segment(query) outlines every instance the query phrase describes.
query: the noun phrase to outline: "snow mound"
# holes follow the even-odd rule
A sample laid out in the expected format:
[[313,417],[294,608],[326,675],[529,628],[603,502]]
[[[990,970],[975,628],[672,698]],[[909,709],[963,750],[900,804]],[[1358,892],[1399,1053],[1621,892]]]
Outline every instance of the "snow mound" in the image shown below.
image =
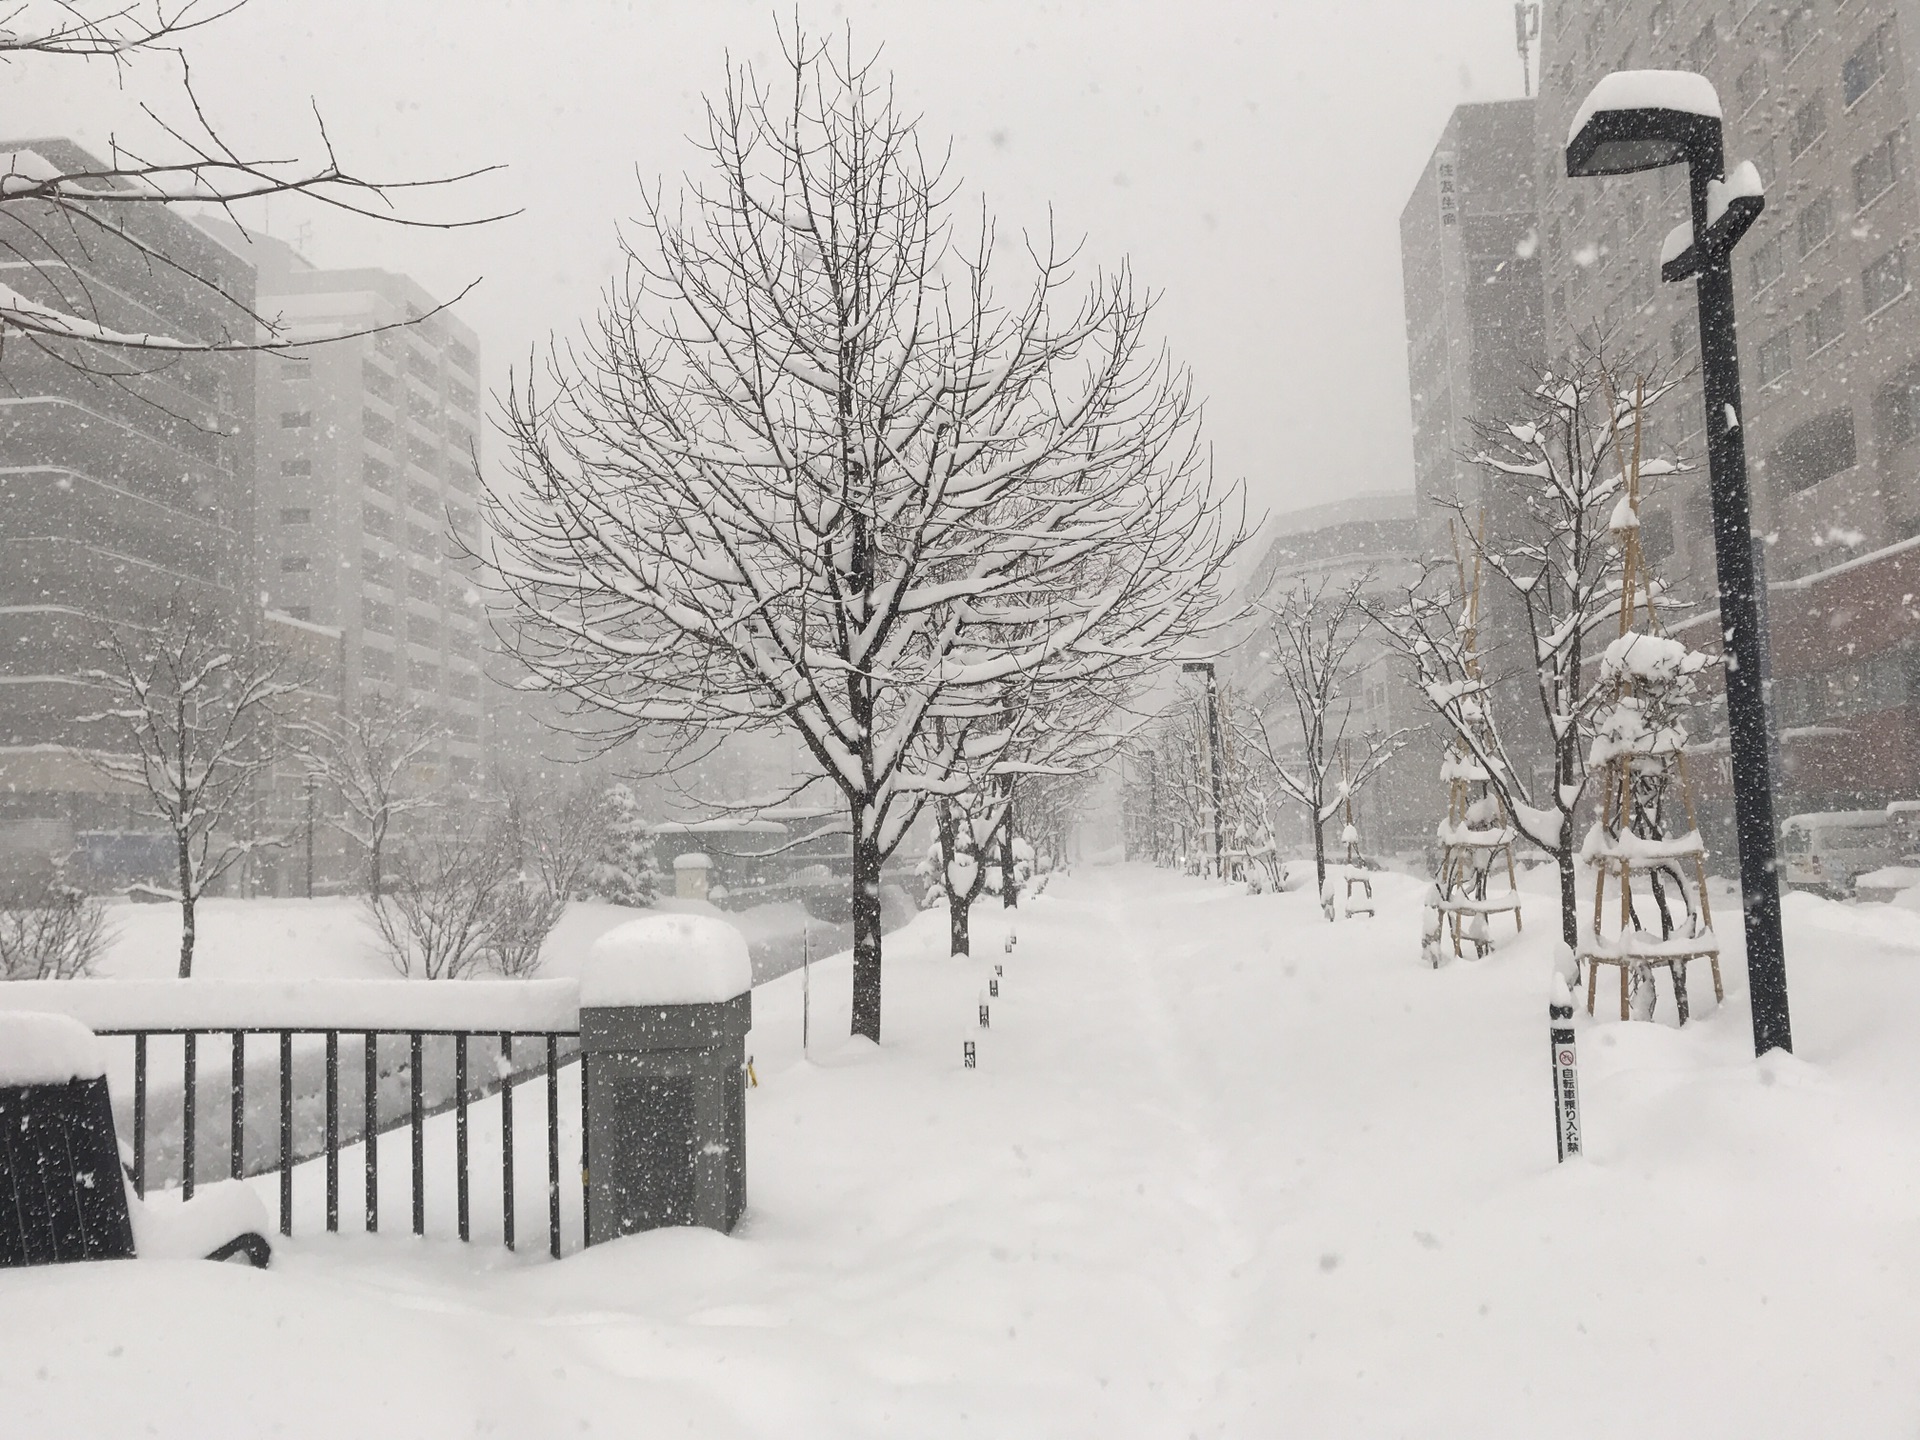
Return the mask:
[[63,1084],[72,1080],[97,1078],[105,1074],[103,1051],[92,1032],[77,1021],[63,1015],[34,1012],[0,1013],[0,1086]]
[[1656,108],[1719,118],[1723,115],[1715,87],[1703,76],[1692,72],[1668,70],[1628,70],[1611,73],[1596,83],[1573,117],[1566,141],[1570,145],[1590,119],[1598,112]]
[[581,984],[581,1004],[586,1007],[692,1004],[728,1001],[751,989],[752,972],[747,941],[736,927],[714,916],[686,913],[651,916],[627,922],[608,931],[592,946]]

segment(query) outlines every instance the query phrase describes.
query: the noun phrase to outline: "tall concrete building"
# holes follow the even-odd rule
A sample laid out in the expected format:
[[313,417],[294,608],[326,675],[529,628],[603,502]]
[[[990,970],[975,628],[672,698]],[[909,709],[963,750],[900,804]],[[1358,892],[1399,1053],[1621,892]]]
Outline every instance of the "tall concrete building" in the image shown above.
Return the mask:
[[[96,645],[103,622],[127,622],[158,612],[177,593],[196,605],[228,613],[242,630],[253,624],[254,402],[251,355],[85,350],[11,334],[0,357],[0,811],[0,867],[85,848],[105,871],[147,872],[152,839],[132,797],[109,786],[77,753],[100,738],[79,720],[98,704],[83,675],[101,664]],[[29,298],[108,328],[200,342],[248,341],[253,334],[254,274],[248,262],[167,207],[122,198],[104,181],[93,198],[64,213],[42,203],[11,200],[0,211],[0,280]],[[0,142],[0,170],[36,177],[97,171],[102,163],[65,139]]]
[[1535,178],[1533,101],[1519,100],[1459,106],[1454,110],[1400,218],[1414,451],[1414,485],[1422,531],[1432,553],[1444,553],[1448,513],[1434,502],[1458,496],[1472,514],[1487,498],[1483,477],[1469,461],[1476,442],[1474,423],[1504,415],[1537,381],[1544,358]]
[[1920,333],[1911,292],[1920,209],[1910,138],[1920,99],[1920,6],[1909,0],[1732,0],[1626,0],[1551,7],[1545,28],[1537,146],[1549,349],[1600,339],[1626,375],[1666,366],[1690,377],[1657,424],[1657,438],[1696,461],[1695,473],[1651,487],[1642,530],[1648,554],[1667,576],[1710,605],[1714,584],[1693,284],[1661,285],[1657,263],[1663,237],[1686,216],[1685,167],[1603,181],[1567,179],[1563,149],[1573,110],[1602,73],[1621,68],[1681,68],[1706,74],[1722,98],[1729,164],[1754,160],[1767,190],[1766,209],[1734,255],[1745,427],[1757,535],[1763,536],[1774,634],[1774,717],[1782,742],[1788,810],[1868,803],[1920,793],[1920,615],[1914,614],[1908,550],[1920,543]]
[[267,610],[340,634],[343,704],[378,690],[420,707],[443,727],[447,740],[422,782],[470,786],[481,777],[486,720],[482,606],[449,536],[478,534],[476,458],[481,434],[479,348],[473,331],[448,313],[434,314],[435,298],[406,276],[377,269],[320,269],[282,241],[208,224],[254,260],[259,274],[258,308],[295,340],[345,337],[309,349],[260,355],[254,376],[259,425],[257,509],[261,590]]

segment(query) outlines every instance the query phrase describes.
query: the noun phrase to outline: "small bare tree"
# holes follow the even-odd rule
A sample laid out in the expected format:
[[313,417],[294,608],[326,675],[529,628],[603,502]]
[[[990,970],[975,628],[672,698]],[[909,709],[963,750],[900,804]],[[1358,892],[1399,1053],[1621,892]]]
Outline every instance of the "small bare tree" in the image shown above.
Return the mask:
[[89,975],[112,939],[103,906],[84,891],[66,884],[55,874],[38,893],[0,906],[0,980],[69,979]]
[[1300,731],[1297,746],[1278,741],[1264,716],[1252,707],[1242,711],[1241,741],[1257,754],[1283,794],[1305,809],[1314,845],[1317,894],[1325,895],[1327,883],[1324,829],[1350,795],[1356,795],[1405,743],[1408,731],[1364,732],[1357,761],[1346,740],[1354,706],[1348,689],[1353,676],[1352,654],[1368,624],[1363,598],[1376,577],[1369,571],[1332,588],[1330,581],[1289,589],[1270,609],[1265,657],[1284,687]]
[[498,936],[504,896],[515,874],[510,854],[497,827],[453,825],[410,838],[394,850],[392,882],[380,897],[367,896],[366,907],[390,964],[404,977],[434,980],[462,978],[482,966]]
[[310,777],[330,791],[340,807],[326,821],[360,850],[364,862],[366,894],[377,901],[383,890],[383,863],[390,830],[398,819],[435,807],[438,798],[418,784],[416,772],[421,763],[436,752],[444,732],[428,711],[401,703],[390,691],[375,690],[362,694],[351,713],[332,721],[309,720],[296,729],[300,755]]
[[[1558,870],[1563,938],[1569,958],[1578,941],[1576,812],[1587,790],[1591,723],[1605,692],[1586,641],[1601,627],[1618,621],[1621,577],[1610,523],[1626,494],[1626,446],[1638,445],[1644,416],[1673,389],[1673,380],[1657,378],[1622,387],[1615,384],[1601,356],[1593,353],[1543,377],[1522,420],[1482,427],[1484,447],[1475,457],[1492,484],[1519,487],[1525,508],[1515,533],[1491,536],[1461,510],[1455,532],[1465,535],[1476,568],[1512,597],[1524,628],[1512,668],[1537,700],[1549,762],[1538,779],[1520,759],[1525,742],[1518,718],[1499,714],[1495,701],[1501,649],[1483,654],[1474,627],[1462,622],[1470,602],[1457,560],[1435,568],[1403,602],[1373,612],[1433,712],[1448,724],[1463,752],[1482,772],[1521,835],[1553,859]],[[1642,478],[1676,474],[1684,468],[1668,458],[1643,457],[1637,467]]]
[[152,629],[114,628],[101,643],[112,664],[85,677],[103,694],[106,707],[82,720],[100,726],[101,746],[90,758],[108,778],[144,793],[151,810],[172,833],[182,925],[179,977],[191,975],[198,899],[231,868],[256,849],[284,844],[282,837],[262,837],[233,826],[254,803],[271,760],[267,741],[276,704],[298,687],[281,679],[281,660],[243,636],[223,616],[193,605],[177,593]]
[[536,679],[603,719],[611,740],[657,725],[700,740],[727,728],[787,726],[847,807],[852,849],[853,1032],[878,1040],[881,1014],[880,871],[928,799],[947,783],[954,750],[922,744],[933,717],[956,698],[1072,662],[1093,668],[1171,650],[1212,617],[1222,567],[1239,539],[1210,483],[1190,382],[1148,340],[1149,303],[1123,270],[1081,289],[1066,257],[1041,242],[1019,297],[1000,297],[991,227],[963,247],[946,216],[952,190],[870,62],[840,61],[794,34],[777,94],[745,71],[708,110],[709,184],[692,183],[684,211],[654,196],[590,345],[555,355],[552,393],[516,388],[508,417],[514,483],[493,488],[494,570],[515,603],[510,643]]

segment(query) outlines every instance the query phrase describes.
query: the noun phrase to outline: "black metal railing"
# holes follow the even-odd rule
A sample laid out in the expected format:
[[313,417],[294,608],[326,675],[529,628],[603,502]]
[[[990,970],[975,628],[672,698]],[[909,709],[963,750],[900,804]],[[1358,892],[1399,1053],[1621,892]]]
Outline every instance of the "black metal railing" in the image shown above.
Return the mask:
[[[558,1259],[563,1249],[560,1071],[577,1066],[582,1186],[582,1238],[585,1233],[585,1063],[577,1048],[577,1030],[332,1029],[248,1027],[214,1030],[161,1026],[96,1028],[99,1035],[131,1037],[133,1046],[132,1170],[135,1189],[144,1197],[151,1181],[177,1178],[184,1199],[194,1194],[203,1140],[200,1128],[201,1036],[229,1036],[227,1170],[235,1180],[278,1172],[280,1233],[293,1235],[296,1168],[314,1159],[324,1159],[325,1229],[340,1230],[341,1151],[358,1142],[364,1147],[364,1229],[375,1233],[380,1224],[380,1136],[410,1130],[411,1232],[423,1236],[427,1229],[427,1121],[453,1112],[456,1232],[463,1242],[472,1239],[472,1105],[497,1096],[500,1107],[502,1235],[508,1248],[516,1247],[515,1089],[545,1077],[549,1254]],[[181,1040],[180,1143],[176,1175],[155,1176],[149,1142],[151,1041],[164,1036]],[[277,1035],[277,1148],[270,1156],[248,1153],[248,1037]],[[296,1121],[296,1037],[319,1037],[325,1050],[318,1098],[318,1144],[301,1145]],[[363,1050],[360,1123],[357,1136],[342,1127],[341,1035],[357,1038]],[[382,1044],[405,1036],[405,1114],[381,1117],[380,1082],[397,1074],[382,1067]],[[448,1093],[430,1098],[429,1041],[450,1041],[452,1065]],[[474,1047],[499,1055],[490,1078],[475,1082]]]

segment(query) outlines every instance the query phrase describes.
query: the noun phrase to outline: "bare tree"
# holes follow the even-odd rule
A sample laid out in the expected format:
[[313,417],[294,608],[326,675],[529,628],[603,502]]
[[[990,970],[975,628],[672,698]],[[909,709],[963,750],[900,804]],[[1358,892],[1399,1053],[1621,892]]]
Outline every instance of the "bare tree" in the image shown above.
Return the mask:
[[340,808],[326,822],[358,848],[365,862],[366,894],[377,901],[383,890],[383,863],[390,830],[398,819],[435,807],[438,798],[419,784],[417,769],[436,752],[444,732],[428,711],[401,702],[390,691],[372,690],[360,696],[352,711],[336,720],[308,720],[296,729],[299,752],[311,778],[330,789]]
[[[1374,611],[1390,643],[1402,657],[1427,704],[1448,724],[1463,752],[1481,772],[1522,836],[1553,858],[1559,873],[1562,933],[1569,955],[1578,942],[1576,815],[1590,776],[1586,736],[1604,691],[1586,644],[1589,635],[1619,616],[1620,576],[1610,522],[1626,494],[1626,446],[1638,446],[1644,415],[1674,388],[1669,378],[1618,388],[1595,353],[1543,377],[1522,420],[1483,427],[1484,447],[1475,457],[1493,485],[1517,486],[1524,499],[1524,518],[1515,534],[1491,537],[1461,511],[1455,533],[1464,534],[1476,567],[1512,596],[1524,629],[1513,671],[1531,680],[1550,760],[1544,780],[1529,774],[1516,719],[1500,715],[1495,704],[1499,670],[1485,665],[1474,629],[1461,622],[1469,603],[1462,564],[1435,567],[1403,603]],[[1664,457],[1638,459],[1641,478],[1678,474],[1683,467]]]
[[788,726],[847,806],[853,856],[854,1032],[878,1039],[881,1013],[880,871],[931,794],[945,785],[957,751],[919,743],[946,702],[1046,668],[1098,668],[1177,645],[1213,612],[1221,566],[1239,537],[1210,488],[1189,381],[1147,343],[1147,309],[1124,268],[1072,297],[1068,259],[1043,246],[1030,287],[1012,303],[995,294],[992,229],[962,249],[945,218],[952,191],[869,62],[840,61],[794,34],[778,94],[744,71],[709,109],[710,184],[691,182],[684,211],[650,197],[627,267],[586,346],[554,357],[550,395],[528,381],[513,394],[508,425],[515,484],[492,490],[496,574],[516,603],[510,644],[535,677],[599,718],[610,740],[662,725],[693,741],[717,728]]
[[56,872],[38,893],[0,905],[0,980],[67,979],[89,975],[112,939],[103,905],[84,891],[65,883]]
[[[180,106],[173,117],[141,105],[155,151],[142,154],[116,138],[106,161],[64,163],[28,150],[0,157],[0,255],[11,274],[0,286],[0,354],[10,338],[29,344],[59,364],[120,383],[185,354],[283,348],[293,345],[277,318],[256,312],[247,298],[157,244],[131,214],[157,208],[215,206],[228,212],[245,202],[297,194],[326,207],[389,223],[446,229],[500,218],[438,219],[403,214],[396,204],[410,192],[433,191],[487,172],[482,170],[423,180],[382,181],[360,175],[343,165],[316,110],[315,136],[321,159],[305,162],[255,158],[228,138],[203,109],[181,44],[191,33],[231,16],[246,0],[30,0],[9,14],[0,36],[0,61],[100,63],[122,70],[141,64],[177,66]],[[72,258],[105,251],[175,275],[203,292],[209,313],[220,317],[215,335],[170,335],[121,328],[135,312],[120,295],[89,283]]]
[[366,907],[390,964],[404,977],[434,980],[463,978],[484,964],[501,926],[503,897],[515,874],[512,858],[498,826],[452,824],[410,838],[393,852],[393,882],[380,897],[367,896]]
[[176,864],[176,895],[183,911],[179,977],[191,976],[198,899],[233,866],[255,850],[284,843],[231,828],[257,797],[260,780],[272,761],[266,741],[276,704],[298,687],[281,679],[281,660],[246,639],[234,639],[226,618],[194,606],[177,593],[152,629],[116,628],[101,643],[112,664],[84,677],[105,696],[105,708],[82,721],[100,726],[102,747],[90,758],[111,779],[145,793],[151,810],[172,832]]
[[1376,577],[1370,572],[1354,576],[1335,589],[1329,581],[1289,589],[1270,609],[1265,657],[1286,690],[1299,728],[1298,746],[1279,743],[1258,709],[1243,709],[1240,739],[1258,754],[1283,794],[1305,808],[1314,846],[1317,894],[1325,895],[1327,883],[1324,827],[1341,809],[1348,796],[1359,792],[1405,743],[1408,731],[1362,733],[1358,760],[1354,760],[1347,733],[1353,710],[1349,687],[1355,670],[1350,658],[1368,623],[1363,596]]

